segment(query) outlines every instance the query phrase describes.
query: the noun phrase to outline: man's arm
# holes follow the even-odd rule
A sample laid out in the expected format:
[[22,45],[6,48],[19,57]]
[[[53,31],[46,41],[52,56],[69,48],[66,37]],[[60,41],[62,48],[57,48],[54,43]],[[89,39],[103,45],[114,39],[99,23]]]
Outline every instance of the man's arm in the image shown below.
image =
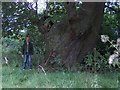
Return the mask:
[[31,55],[33,55],[34,51],[33,44],[31,42]]
[[24,55],[24,47],[25,45],[23,43],[22,48],[22,55]]

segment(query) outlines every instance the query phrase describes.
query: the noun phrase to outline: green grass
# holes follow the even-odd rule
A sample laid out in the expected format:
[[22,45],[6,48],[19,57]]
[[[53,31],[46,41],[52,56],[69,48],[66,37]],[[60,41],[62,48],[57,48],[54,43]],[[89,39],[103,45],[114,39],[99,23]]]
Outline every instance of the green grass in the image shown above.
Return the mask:
[[[5,88],[37,88],[92,88],[96,87],[109,88],[117,88],[118,86],[117,80],[118,78],[118,73],[116,72],[117,73],[108,72],[104,74],[96,74],[85,72],[75,72],[77,73],[69,72],[46,72],[47,75],[46,75],[41,71],[37,72],[39,71],[37,69],[27,70],[27,69],[23,71],[22,68],[23,67],[17,67],[17,68],[13,66],[3,66],[2,69],[2,87]],[[96,81],[97,79],[97,85],[96,83],[95,79]],[[98,86],[95,86],[96,85]]]
[[[32,69],[31,71],[27,70],[22,71],[22,67],[23,57],[22,59],[21,55],[17,54],[18,50],[17,52],[16,49],[3,47],[3,51],[1,50],[3,52],[2,55],[3,57],[7,57],[9,61],[10,62],[8,66],[3,66],[2,69],[2,88],[96,88],[117,88],[119,86],[120,88],[120,84],[119,84],[118,83],[118,78],[120,83],[120,77],[120,73],[116,72],[113,73],[113,72],[100,73],[92,74],[94,73],[84,72],[66,72],[60,71],[62,72],[55,71],[57,72],[46,72],[47,75],[46,75],[41,71],[37,72],[39,71],[36,69]],[[3,58],[2,60],[0,60],[3,65],[5,62]],[[34,58],[34,61],[39,60],[38,57],[34,56],[38,59],[35,60]],[[16,67],[16,65],[19,65],[19,67]],[[39,59],[42,60],[42,59],[43,58]],[[1,71],[1,67],[0,69]],[[119,78],[118,77],[119,74]]]

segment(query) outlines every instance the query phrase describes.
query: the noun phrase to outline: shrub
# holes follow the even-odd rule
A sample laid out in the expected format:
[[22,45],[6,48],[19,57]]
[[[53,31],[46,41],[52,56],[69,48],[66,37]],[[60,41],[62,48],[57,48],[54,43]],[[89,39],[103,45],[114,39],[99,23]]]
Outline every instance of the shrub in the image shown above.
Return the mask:
[[91,70],[95,72],[98,71],[104,71],[109,69],[108,61],[107,57],[108,58],[110,54],[108,53],[104,54],[106,55],[102,55],[95,49],[94,48],[93,52],[90,53],[86,56],[85,61],[86,68],[89,70]]
[[2,58],[3,56],[2,60],[4,64],[5,58],[6,57],[9,61],[11,63],[21,61],[22,57],[21,56],[21,48],[22,42],[17,39],[9,38],[7,37],[3,38],[3,36],[0,40],[1,42],[2,40]]
[[113,41],[115,40],[110,41],[109,38],[109,36],[105,35],[101,35],[101,41],[105,43],[108,42],[112,45],[110,47],[116,48],[115,49],[112,55],[109,56],[109,64],[114,66],[114,68],[116,64],[120,69],[119,57],[120,53],[120,38],[117,39],[115,44]]

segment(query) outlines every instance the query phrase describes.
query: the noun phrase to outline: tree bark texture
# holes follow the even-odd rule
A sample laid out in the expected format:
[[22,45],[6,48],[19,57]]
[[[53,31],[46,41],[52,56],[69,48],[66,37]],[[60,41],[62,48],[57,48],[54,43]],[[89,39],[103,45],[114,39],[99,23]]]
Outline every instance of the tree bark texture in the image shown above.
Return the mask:
[[45,39],[47,42],[47,50],[49,51],[54,50],[56,53],[56,55],[60,55],[62,59],[61,63],[66,67],[69,68],[76,66],[77,63],[81,63],[85,57],[88,53],[90,51],[96,46],[96,42],[97,42],[99,36],[100,28],[101,27],[104,13],[104,3],[102,2],[83,2],[79,10],[76,10],[76,7],[74,2],[66,2],[68,3],[64,3],[65,9],[66,7],[67,14],[67,18],[66,18],[60,22],[53,25],[49,32],[45,33]]

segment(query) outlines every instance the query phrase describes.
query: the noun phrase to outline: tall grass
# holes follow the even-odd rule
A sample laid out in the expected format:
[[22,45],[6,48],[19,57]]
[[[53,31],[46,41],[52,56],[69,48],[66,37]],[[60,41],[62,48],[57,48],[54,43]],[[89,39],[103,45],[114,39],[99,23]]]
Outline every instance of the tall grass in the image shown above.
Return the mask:
[[[70,72],[50,72],[45,72],[48,74],[46,75],[41,71],[38,72],[37,69],[27,70],[27,69],[23,71],[21,68],[22,67],[17,67],[17,68],[13,66],[4,66],[2,69],[2,87],[5,88],[117,88],[118,86],[117,79],[118,81],[118,73],[112,73],[108,72],[104,74],[93,73],[83,72],[78,72],[74,73]],[[95,81],[96,80],[98,81]]]

